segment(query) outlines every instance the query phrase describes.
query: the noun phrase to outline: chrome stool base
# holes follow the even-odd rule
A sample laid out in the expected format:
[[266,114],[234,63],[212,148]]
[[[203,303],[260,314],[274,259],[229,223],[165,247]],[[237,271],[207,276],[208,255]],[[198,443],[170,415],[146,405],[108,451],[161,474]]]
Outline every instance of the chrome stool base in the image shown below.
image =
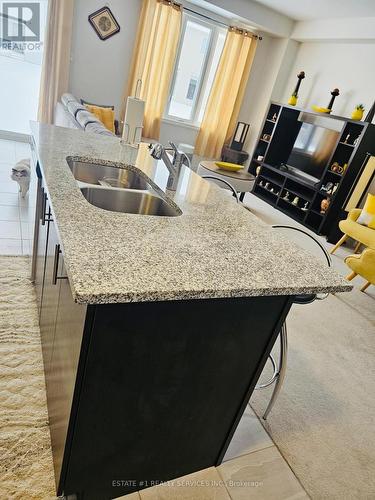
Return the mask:
[[[279,334],[280,348],[279,362],[277,366],[275,361],[271,354],[270,354],[269,358],[273,366],[274,373],[270,380],[265,383],[257,385],[254,389],[263,389],[273,384],[275,384],[271,398],[262,418],[266,420],[266,419],[274,405],[282,386],[285,377],[287,361],[287,352],[288,348],[287,337],[287,330],[286,323],[285,321]],[[332,267],[332,261],[330,256],[322,243],[309,233],[297,227],[281,224],[271,226],[274,229],[286,229],[296,233],[301,233],[307,237],[319,247],[327,263],[328,267]],[[329,294],[312,294],[310,295],[300,295],[293,298],[293,303],[298,304],[308,304],[313,302],[316,300],[323,300],[328,297]]]
[[270,379],[266,382],[262,384],[257,385],[254,389],[260,390],[264,389],[268,387],[273,384],[275,384],[270,400],[262,418],[266,420],[275,403],[281,389],[286,374],[287,362],[288,341],[287,336],[287,326],[285,321],[282,326],[279,334],[280,348],[278,364],[277,365],[272,355],[270,353],[269,358],[273,366],[274,373]]

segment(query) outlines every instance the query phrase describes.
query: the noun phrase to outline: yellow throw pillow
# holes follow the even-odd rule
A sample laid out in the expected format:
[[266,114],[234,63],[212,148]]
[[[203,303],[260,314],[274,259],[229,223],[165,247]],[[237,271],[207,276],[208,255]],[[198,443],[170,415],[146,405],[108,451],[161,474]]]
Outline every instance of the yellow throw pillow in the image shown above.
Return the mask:
[[114,111],[112,108],[106,107],[102,107],[93,105],[85,104],[86,109],[96,116],[103,124],[107,129],[114,133],[115,132],[114,119],[115,121]]
[[375,228],[375,195],[369,193],[366,200],[365,204],[360,215],[357,220],[358,223],[370,227]]

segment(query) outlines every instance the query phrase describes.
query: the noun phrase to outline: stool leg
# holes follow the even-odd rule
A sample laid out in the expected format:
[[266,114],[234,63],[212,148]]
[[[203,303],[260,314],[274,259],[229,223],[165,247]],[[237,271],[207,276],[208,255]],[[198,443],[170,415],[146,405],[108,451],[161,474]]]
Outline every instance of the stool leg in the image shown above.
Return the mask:
[[287,352],[288,348],[287,341],[287,329],[286,322],[284,322],[279,336],[280,340],[279,372],[275,384],[271,398],[263,416],[263,419],[266,420],[276,401],[284,380],[286,372],[287,362]]
[[371,284],[372,283],[368,282],[360,289],[362,292],[366,292],[365,291]]
[[353,272],[345,278],[349,281],[350,281],[356,277],[357,275],[358,274],[353,271]]
[[360,243],[362,242],[357,242],[357,243],[354,249],[354,254],[356,254],[359,250],[362,244]]
[[240,197],[239,198],[242,203],[244,199],[246,193],[245,192],[241,192]]
[[347,240],[349,236],[345,234],[336,244],[332,249],[331,248],[330,254],[332,254]]

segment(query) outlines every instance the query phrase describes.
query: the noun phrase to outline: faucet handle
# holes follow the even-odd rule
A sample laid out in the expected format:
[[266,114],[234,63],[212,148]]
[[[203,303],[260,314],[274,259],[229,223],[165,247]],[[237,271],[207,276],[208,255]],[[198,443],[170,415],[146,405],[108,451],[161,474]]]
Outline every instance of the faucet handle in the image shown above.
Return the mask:
[[179,151],[176,145],[174,145],[176,144],[170,141],[169,143],[172,149],[173,149],[176,155],[177,153],[178,155]]
[[176,143],[170,142],[168,143],[170,144],[172,151],[173,149],[173,162],[175,163],[176,161],[181,162],[184,155],[184,153],[180,151],[179,150],[175,144]]
[[154,158],[160,160],[162,157],[163,151],[163,147],[161,144],[157,143],[153,144],[149,144],[150,155]]

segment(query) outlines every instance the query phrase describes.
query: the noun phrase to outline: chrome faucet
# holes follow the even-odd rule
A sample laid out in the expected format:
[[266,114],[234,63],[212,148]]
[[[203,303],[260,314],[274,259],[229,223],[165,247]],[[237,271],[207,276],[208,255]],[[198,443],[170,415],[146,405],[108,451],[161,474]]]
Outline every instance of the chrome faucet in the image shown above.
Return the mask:
[[[178,178],[183,162],[185,156],[184,152],[179,151],[175,144],[173,142],[169,142],[171,147],[169,148],[164,147],[162,144],[158,143],[149,145],[150,153],[152,157],[158,160],[162,160],[168,169],[170,174],[167,185],[167,189],[175,191],[177,187]],[[169,155],[166,153],[173,152],[172,161]]]

